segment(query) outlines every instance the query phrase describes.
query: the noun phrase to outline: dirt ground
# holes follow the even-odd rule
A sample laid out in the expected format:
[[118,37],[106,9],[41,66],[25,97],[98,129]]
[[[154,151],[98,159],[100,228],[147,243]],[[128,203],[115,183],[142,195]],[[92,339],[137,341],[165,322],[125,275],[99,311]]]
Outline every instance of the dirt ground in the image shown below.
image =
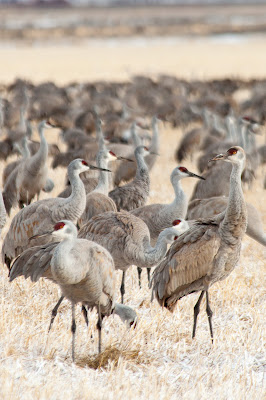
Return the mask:
[[[0,268],[0,399],[154,399],[213,399],[225,400],[262,399],[265,394],[265,248],[250,238],[244,237],[240,262],[228,279],[213,286],[209,293],[214,313],[213,321],[215,336],[214,345],[210,341],[206,316],[203,303],[196,339],[192,341],[191,336],[193,308],[198,295],[192,295],[181,300],[174,314],[160,308],[156,302],[151,303],[144,270],[143,289],[138,288],[136,269],[132,267],[127,275],[125,303],[135,308],[138,314],[138,327],[130,331],[114,316],[103,322],[103,347],[111,346],[111,354],[118,354],[102,368],[95,370],[87,367],[88,357],[97,354],[96,313],[90,313],[88,330],[82,318],[78,315],[76,348],[78,363],[71,364],[71,312],[69,303],[64,301],[48,339],[47,332],[51,310],[60,295],[57,286],[45,281],[34,284],[21,278],[10,285],[5,267]],[[49,79],[60,83],[101,79],[114,80],[125,80],[138,73],[154,76],[162,72],[188,78],[202,78],[239,76],[244,78],[265,77],[266,53],[266,40],[262,37],[241,39],[235,38],[222,41],[209,38],[138,40],[133,39],[115,40],[99,40],[76,43],[28,45],[13,42],[9,45],[0,42],[1,59],[0,68],[0,82],[8,83],[18,76],[38,82]],[[175,166],[174,151],[184,132],[161,125],[160,129],[162,141],[161,155],[151,174],[151,192],[149,203],[172,201],[173,191],[169,181],[169,175]],[[260,210],[266,228],[266,213],[265,192],[262,185],[265,168],[258,171],[256,182],[251,189],[245,188],[245,198]],[[59,169],[51,171],[56,187],[50,196],[56,196],[62,188],[66,170]],[[195,179],[186,179],[182,185],[189,197],[195,183]],[[195,161],[183,164],[197,173]],[[6,234],[15,210],[2,233],[2,238]],[[5,166],[1,161],[0,170]]]

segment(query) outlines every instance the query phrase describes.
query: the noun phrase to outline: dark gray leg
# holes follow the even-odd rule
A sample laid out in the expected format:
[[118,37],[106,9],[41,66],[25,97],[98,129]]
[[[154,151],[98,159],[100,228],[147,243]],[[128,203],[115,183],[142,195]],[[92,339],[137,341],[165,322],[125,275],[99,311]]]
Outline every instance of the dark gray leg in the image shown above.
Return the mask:
[[212,321],[212,317],[213,313],[210,307],[209,300],[208,290],[207,292],[206,290],[206,311],[208,318],[210,332],[212,344],[213,342],[213,336]]
[[147,274],[148,282],[148,286],[150,286],[150,278],[151,268],[147,268]]
[[124,300],[125,288],[125,271],[123,271],[121,285],[120,289],[121,295],[121,302],[123,305]]
[[52,327],[53,323],[58,311],[58,309],[60,305],[64,298],[64,296],[61,296],[53,309],[51,315],[52,315],[51,317],[50,324],[48,329],[48,333],[49,333]]
[[194,320],[193,329],[192,338],[194,338],[195,337],[197,321],[197,318],[200,311],[200,304],[201,302],[205,291],[203,290],[200,295],[198,300],[195,306],[194,307]]
[[76,330],[75,313],[75,305],[76,304],[72,303],[72,323],[71,327],[72,337],[72,357],[73,363],[75,360],[75,336]]
[[82,306],[82,313],[84,317],[86,325],[88,326],[89,322],[88,319],[88,315],[86,307],[83,305]]
[[100,355],[101,352],[101,337],[102,321],[102,317],[100,307],[100,303],[98,306],[98,319],[97,323],[98,335],[98,351]]
[[139,286],[141,289],[141,278],[142,268],[138,267],[137,268],[138,274]]

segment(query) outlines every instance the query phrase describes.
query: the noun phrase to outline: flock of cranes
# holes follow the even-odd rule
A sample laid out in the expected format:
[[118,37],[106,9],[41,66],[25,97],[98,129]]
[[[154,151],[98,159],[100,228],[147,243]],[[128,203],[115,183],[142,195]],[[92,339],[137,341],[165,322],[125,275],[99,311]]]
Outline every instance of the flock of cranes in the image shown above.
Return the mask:
[[[202,127],[187,131],[176,152],[178,163],[169,177],[173,188],[173,201],[168,204],[147,204],[150,193],[150,172],[160,154],[160,142],[164,138],[159,132],[159,117],[154,116],[150,119],[138,117],[129,109],[126,116],[121,113],[121,126],[127,125],[123,130],[113,129],[110,139],[104,133],[108,122],[102,126],[102,113],[96,105],[90,113],[89,124],[84,115],[78,115],[74,126],[67,126],[68,117],[63,124],[63,111],[57,114],[50,109],[50,118],[39,121],[38,126],[40,144],[32,146],[31,135],[30,112],[52,97],[43,90],[42,96],[32,93],[28,84],[19,82],[15,88],[14,125],[12,129],[12,107],[8,108],[8,102],[2,99],[0,109],[2,129],[7,136],[0,142],[0,153],[4,159],[8,157],[6,147],[12,142],[11,152],[18,152],[22,157],[6,166],[3,172],[3,189],[0,198],[0,230],[5,224],[7,215],[16,207],[21,208],[14,216],[3,240],[2,251],[2,261],[8,268],[10,282],[20,276],[36,281],[42,278],[50,279],[59,286],[62,294],[52,312],[50,329],[63,298],[67,298],[72,304],[72,359],[75,360],[75,306],[80,302],[86,323],[88,323],[88,311],[95,307],[98,313],[99,351],[101,353],[101,335],[102,319],[114,313],[131,326],[137,323],[137,312],[124,304],[125,284],[125,273],[132,264],[138,267],[139,281],[141,286],[141,270],[147,269],[152,296],[162,306],[173,312],[179,299],[195,292],[201,292],[194,309],[193,338],[196,332],[197,318],[204,293],[211,337],[213,341],[212,312],[209,300],[209,289],[215,283],[226,278],[235,267],[239,259],[242,239],[245,233],[266,247],[266,236],[260,214],[253,205],[245,202],[242,187],[243,182],[251,185],[256,176],[256,171],[265,161],[263,148],[257,148],[256,137],[260,129],[260,125],[249,117],[237,118],[232,111],[225,116],[205,106],[190,104],[190,113],[204,122]],[[54,188],[54,183],[48,176],[48,155],[54,157],[52,167],[67,165],[66,189],[56,197],[39,200],[40,191],[51,192]],[[44,129],[63,128],[60,136],[67,147],[67,152],[61,153],[56,145],[47,145]],[[199,175],[188,170],[184,165],[186,157],[193,157],[196,150],[201,150],[202,154],[198,162]],[[198,179],[190,202],[181,185],[181,180],[190,177]],[[121,304],[116,302],[116,270],[122,270],[121,295]],[[42,110],[38,110],[38,119],[42,116]],[[79,126],[84,118],[86,125]],[[149,270],[155,267],[152,277]]]

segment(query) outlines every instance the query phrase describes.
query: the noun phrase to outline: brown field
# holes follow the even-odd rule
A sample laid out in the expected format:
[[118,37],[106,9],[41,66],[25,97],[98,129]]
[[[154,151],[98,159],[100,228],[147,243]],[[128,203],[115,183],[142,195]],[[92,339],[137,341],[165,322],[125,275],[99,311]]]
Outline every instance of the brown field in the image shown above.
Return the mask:
[[[127,274],[125,303],[135,308],[138,314],[137,329],[128,331],[118,318],[111,316],[103,322],[103,347],[109,351],[109,360],[98,369],[91,368],[97,352],[96,312],[89,315],[90,326],[88,330],[78,314],[76,347],[77,363],[71,363],[71,312],[69,303],[64,301],[48,338],[47,333],[50,317],[50,312],[59,296],[58,287],[47,281],[41,281],[34,284],[21,278],[10,285],[5,267],[0,269],[0,350],[0,399],[15,399],[170,399],[263,399],[265,392],[265,248],[250,238],[244,237],[240,262],[228,279],[215,285],[209,292],[214,314],[214,345],[210,341],[204,303],[200,314],[196,339],[192,341],[191,337],[193,310],[198,295],[192,295],[181,300],[174,314],[160,308],[156,302],[151,303],[144,270],[143,289],[138,288],[136,269],[132,267]],[[142,46],[132,45],[132,39],[122,40],[116,45],[107,41],[85,42],[60,45],[52,44],[33,47],[27,44],[14,43],[9,47],[1,45],[0,80],[4,83],[10,82],[17,76],[31,79],[36,82],[48,79],[61,83],[102,79],[114,80],[129,79],[132,74],[140,73],[155,76],[159,73],[167,73],[188,78],[204,78],[228,76],[253,77],[265,77],[266,53],[265,37],[232,43],[222,43],[196,39],[153,43],[149,42]],[[151,174],[151,193],[149,202],[168,202],[173,198],[173,193],[168,177],[175,165],[173,153],[182,135],[182,130],[174,130],[162,125],[161,130],[162,142],[161,155]],[[252,188],[245,188],[245,198],[260,210],[266,224],[266,211],[265,194],[262,184],[265,171],[261,168],[258,172],[256,181]],[[56,196],[62,188],[65,169],[57,169],[50,172],[57,185],[52,194]],[[189,197],[196,180],[189,179],[182,181],[185,190]],[[195,162],[185,162],[188,168],[196,172]],[[2,233],[3,238],[7,231],[15,209]],[[49,140],[54,141],[50,133]]]

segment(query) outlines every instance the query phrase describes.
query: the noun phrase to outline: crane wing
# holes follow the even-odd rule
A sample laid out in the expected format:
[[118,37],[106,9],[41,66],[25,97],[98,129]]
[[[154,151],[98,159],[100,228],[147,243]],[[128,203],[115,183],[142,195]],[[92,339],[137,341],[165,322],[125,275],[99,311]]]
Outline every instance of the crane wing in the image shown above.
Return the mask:
[[154,272],[152,280],[153,292],[160,304],[171,309],[181,297],[188,294],[201,289],[197,288],[197,284],[211,272],[213,260],[218,252],[221,240],[218,233],[218,225],[214,222],[206,221],[205,224],[197,222],[191,228],[178,238],[176,242],[171,246],[163,261],[157,267]]
[[16,258],[12,265],[10,272],[10,281],[12,281],[18,277],[23,275],[26,280],[29,276],[34,283],[39,280],[40,277],[45,277],[52,280],[52,276],[50,270],[50,263],[54,252],[59,242],[55,242],[53,243],[49,243],[43,246],[36,246],[28,249],[23,252],[20,256]]

